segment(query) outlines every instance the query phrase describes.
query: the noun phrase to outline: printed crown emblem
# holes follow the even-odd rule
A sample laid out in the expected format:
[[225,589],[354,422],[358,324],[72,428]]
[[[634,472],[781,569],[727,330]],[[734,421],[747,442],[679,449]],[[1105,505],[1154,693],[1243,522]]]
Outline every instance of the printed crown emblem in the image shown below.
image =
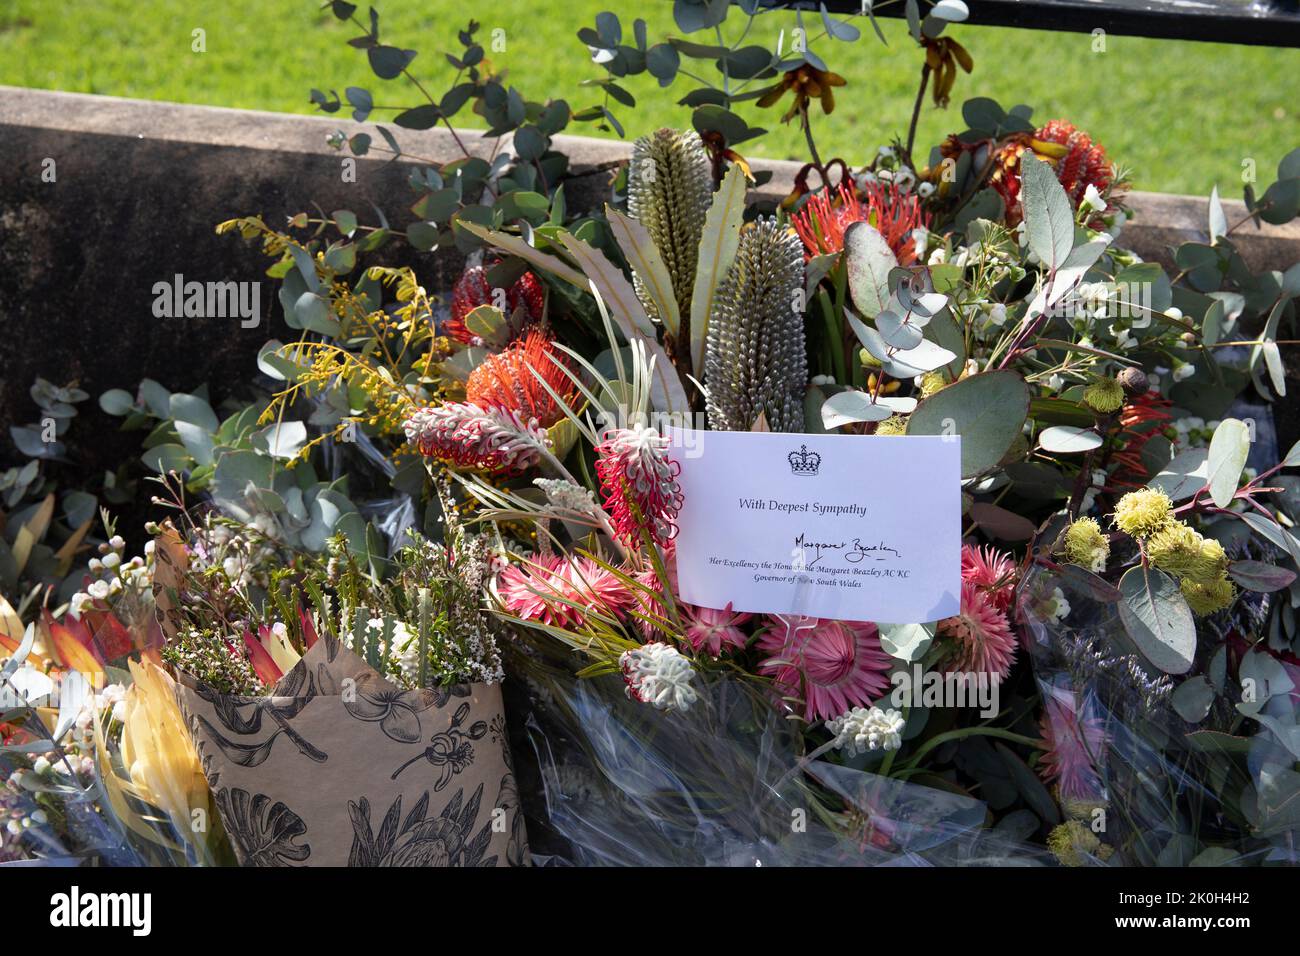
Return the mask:
[[792,473],[797,476],[809,476],[818,474],[821,458],[818,453],[808,451],[805,445],[801,445],[800,450],[796,452],[791,452],[788,457]]

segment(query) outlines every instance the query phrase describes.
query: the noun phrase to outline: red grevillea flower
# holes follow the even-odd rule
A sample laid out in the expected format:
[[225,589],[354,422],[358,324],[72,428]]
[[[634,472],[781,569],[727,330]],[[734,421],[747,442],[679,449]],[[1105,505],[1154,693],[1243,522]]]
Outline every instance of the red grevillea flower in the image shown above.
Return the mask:
[[1069,800],[1094,800],[1100,797],[1102,788],[1096,767],[1101,758],[1107,737],[1104,728],[1098,720],[1080,716],[1072,693],[1055,689],[1046,700],[1040,723],[1041,734],[1047,746],[1040,765],[1040,773],[1046,781],[1058,783],[1061,798]]
[[776,687],[785,696],[802,696],[805,702],[805,718],[811,720],[835,718],[856,706],[866,706],[889,686],[888,674],[892,659],[882,650],[876,626],[872,623],[840,621],[794,616],[778,616],[768,618],[768,625],[759,638],[758,646],[768,657],[758,668],[773,674]]
[[738,650],[744,649],[747,638],[740,626],[751,619],[751,614],[734,612],[729,602],[724,610],[683,605],[683,617],[686,623],[685,639],[696,652],[704,650],[713,656],[719,656],[724,648]]
[[[487,267],[481,265],[467,268],[453,287],[449,318],[444,322],[440,332],[468,345],[480,345],[482,341],[465,326],[465,318],[478,306],[495,304],[493,290],[487,278]],[[530,272],[524,272],[506,292],[504,312],[509,316],[522,306],[525,311],[529,323],[540,320],[544,311],[544,293],[539,280]]]
[[916,259],[913,231],[929,224],[929,215],[921,211],[919,199],[915,195],[901,192],[894,184],[876,181],[865,186],[865,202],[859,199],[853,189],[843,183],[830,199],[825,190],[810,197],[800,211],[793,217],[792,224],[805,246],[806,258],[843,251],[845,230],[855,222],[866,221],[875,227],[886,240],[901,265],[911,265]]
[[995,157],[991,183],[1005,201],[1008,223],[1014,225],[1020,221],[1022,214],[1019,201],[1021,156],[1029,148],[1040,158],[1053,164],[1058,178],[1076,209],[1090,184],[1103,193],[1110,187],[1114,173],[1103,147],[1093,142],[1088,134],[1064,120],[1052,120],[1029,136],[1025,133],[1015,137],[999,150]]
[[499,575],[496,587],[498,595],[507,610],[524,620],[536,620],[549,625],[569,628],[580,627],[591,612],[622,618],[632,602],[632,597],[624,583],[609,569],[586,557],[569,558],[537,556],[518,564],[512,564]]
[[948,660],[947,669],[950,673],[987,674],[995,683],[1007,676],[1015,655],[1015,639],[1006,614],[998,608],[992,596],[977,584],[967,581],[962,582],[960,612],[955,616],[942,620],[938,626],[938,634],[952,640],[956,653]]
[[1151,476],[1149,467],[1142,457],[1143,448],[1151,438],[1162,433],[1165,425],[1172,419],[1169,409],[1173,404],[1153,389],[1141,395],[1130,399],[1120,413],[1120,436],[1124,441],[1123,448],[1113,454],[1113,459],[1118,466],[1114,473],[1117,484],[1127,487],[1144,487]]
[[666,546],[676,533],[676,517],[683,503],[683,497],[677,479],[681,465],[667,457],[668,440],[653,427],[634,426],[609,430],[596,448],[596,469],[601,485],[605,508],[618,535],[630,544],[639,543],[641,529],[645,529],[660,547]]
[[577,386],[564,370],[572,368],[566,356],[554,349],[551,338],[541,331],[532,330],[502,351],[488,356],[470,374],[466,383],[466,396],[469,402],[484,408],[494,407],[516,411],[523,420],[535,419],[544,428],[549,428],[565,416],[564,411],[543,385],[542,380],[571,407],[579,394]]
[[1016,564],[1011,557],[989,546],[983,547],[963,545],[961,555],[961,574],[963,582],[969,582],[985,590],[998,609],[1005,612],[1011,606],[1016,576]]
[[417,409],[403,424],[407,440],[418,447],[422,454],[449,462],[459,467],[482,469],[488,471],[522,471],[537,464],[548,444],[547,435],[535,419],[523,420],[516,411],[493,407],[485,409],[471,403],[447,403]]

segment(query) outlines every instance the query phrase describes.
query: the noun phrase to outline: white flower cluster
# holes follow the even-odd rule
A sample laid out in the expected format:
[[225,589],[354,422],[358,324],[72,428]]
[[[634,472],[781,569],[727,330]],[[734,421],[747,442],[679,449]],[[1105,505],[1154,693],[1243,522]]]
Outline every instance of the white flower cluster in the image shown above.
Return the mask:
[[826,721],[826,728],[835,735],[834,746],[850,757],[863,753],[880,750],[897,750],[901,745],[905,722],[899,710],[873,707],[854,707],[842,716]]
[[567,479],[536,478],[532,483],[545,493],[548,503],[559,510],[578,514],[593,515],[599,512],[600,508],[592,491]]
[[699,697],[692,684],[694,673],[691,663],[672,646],[657,641],[624,652],[618,660],[627,686],[626,690],[629,697],[663,710],[687,711]]
[[[1055,587],[1051,597],[1045,602],[1042,610],[1043,616],[1048,624],[1057,625],[1067,617],[1071,610],[1071,606],[1061,588]],[[1104,570],[1104,557],[1102,563]],[[1094,566],[1093,570],[1099,570]]]
[[98,545],[99,556],[91,558],[86,565],[93,579],[85,590],[74,593],[69,603],[69,614],[79,619],[84,609],[97,601],[104,602],[126,590],[142,592],[151,588],[153,568],[153,542],[146,543],[145,556],[137,556],[125,561],[123,557],[125,542],[121,536],[113,535],[109,541]]

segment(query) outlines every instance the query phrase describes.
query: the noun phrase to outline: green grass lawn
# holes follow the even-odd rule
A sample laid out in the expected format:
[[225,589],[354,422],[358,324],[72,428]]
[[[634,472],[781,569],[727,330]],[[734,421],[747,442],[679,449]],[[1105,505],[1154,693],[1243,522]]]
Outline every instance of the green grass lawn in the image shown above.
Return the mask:
[[[1266,185],[1279,158],[1300,142],[1295,76],[1300,75],[1300,51],[1109,36],[1106,52],[1094,53],[1092,36],[959,25],[951,31],[975,57],[975,73],[959,76],[950,111],[925,107],[917,141],[928,144],[962,127],[956,104],[975,94],[1035,106],[1035,118],[1068,117],[1108,147],[1111,157],[1131,168],[1138,189],[1205,194],[1216,182],[1225,195],[1239,196],[1242,159],[1254,158]],[[414,104],[418,99],[398,83],[386,84],[370,75],[364,54],[344,42],[357,31],[305,0],[6,0],[0,12],[0,84],[290,112],[312,112],[307,91],[361,85],[374,90],[377,103]],[[647,18],[651,42],[673,31],[670,2],[591,0],[552,4],[507,0],[454,3],[447,0],[378,0],[384,41],[418,49],[414,70],[434,90],[454,73],[440,53],[458,49],[454,32],[472,15],[482,22],[485,36],[495,27],[506,30],[506,50],[488,55],[529,98],[565,97],[575,109],[595,102],[594,90],[578,87],[581,79],[605,75],[591,63],[574,33],[607,7],[619,13],[629,34],[634,15]],[[855,44],[819,42],[813,46],[849,81],[834,113],[817,126],[822,153],[860,162],[907,125],[921,59],[897,20],[881,20],[888,47],[867,30]],[[627,82],[639,105],[619,112],[631,136],[657,125],[686,125],[688,112],[674,103],[688,88],[684,77],[666,91],[644,74]],[[779,110],[761,113],[750,106],[743,111],[751,123],[769,126],[770,134],[745,148],[752,155],[802,159],[802,141],[794,128],[779,126]],[[789,22],[782,14],[759,19],[764,35]],[[191,52],[191,30],[206,30],[206,53]],[[592,126],[576,125],[569,132],[594,133]]]

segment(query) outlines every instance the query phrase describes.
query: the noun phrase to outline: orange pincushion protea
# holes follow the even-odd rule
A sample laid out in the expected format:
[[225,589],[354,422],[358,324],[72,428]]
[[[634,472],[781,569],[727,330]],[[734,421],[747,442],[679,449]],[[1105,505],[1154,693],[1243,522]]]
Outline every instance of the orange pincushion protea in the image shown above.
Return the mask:
[[845,232],[853,222],[868,221],[883,235],[901,265],[911,265],[916,259],[913,231],[929,224],[929,216],[921,210],[919,200],[915,195],[902,193],[894,184],[872,182],[865,187],[865,202],[848,186],[842,184],[830,199],[825,190],[809,198],[802,209],[793,217],[792,224],[805,245],[806,257],[842,252]]
[[563,369],[572,369],[567,357],[553,347],[551,337],[539,330],[531,330],[504,350],[489,356],[469,375],[466,385],[466,397],[469,402],[483,408],[493,407],[517,412],[524,421],[535,419],[542,428],[550,428],[564,417],[564,411],[539,380],[539,376],[559,396],[572,406],[580,391]]
[[1021,155],[1030,148],[1040,158],[1053,164],[1058,178],[1076,209],[1090,184],[1103,193],[1112,184],[1113,168],[1102,146],[1093,142],[1088,134],[1064,120],[1051,120],[1032,135],[1019,134],[1002,147],[995,157],[991,182],[1006,204],[1008,222],[1014,224],[1020,221],[1022,214],[1019,201]]

